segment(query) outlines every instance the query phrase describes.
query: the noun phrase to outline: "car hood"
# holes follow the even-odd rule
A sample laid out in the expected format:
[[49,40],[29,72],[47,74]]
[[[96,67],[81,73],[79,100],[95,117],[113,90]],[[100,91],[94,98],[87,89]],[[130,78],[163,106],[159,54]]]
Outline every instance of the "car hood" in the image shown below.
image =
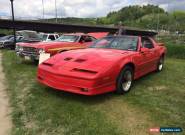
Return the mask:
[[9,40],[0,40],[0,42],[7,42]]
[[28,47],[41,48],[49,47],[55,45],[70,45],[75,43],[72,42],[37,42],[33,43],[20,43],[17,45]]
[[90,49],[86,49],[74,50],[65,52],[58,54],[44,62],[44,64],[52,66],[55,70],[56,71],[62,67],[63,68],[69,68],[69,70],[73,70],[75,67],[75,69],[86,70],[94,72],[98,72],[99,70],[104,69],[102,70],[109,68],[118,62],[119,62],[119,60],[133,52],[120,50],[110,49],[102,49],[88,48]]
[[12,40],[4,40],[4,42],[15,42]]

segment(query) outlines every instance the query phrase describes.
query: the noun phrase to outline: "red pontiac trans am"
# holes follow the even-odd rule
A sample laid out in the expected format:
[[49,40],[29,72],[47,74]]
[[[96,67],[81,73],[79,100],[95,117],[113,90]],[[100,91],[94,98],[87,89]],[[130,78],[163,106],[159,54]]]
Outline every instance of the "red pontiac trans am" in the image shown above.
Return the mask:
[[30,59],[38,62],[40,53],[49,53],[51,57],[53,55],[54,55],[59,52],[63,51],[67,51],[69,50],[87,48],[91,43],[96,40],[96,38],[92,36],[86,34],[82,34],[78,33],[79,34],[65,34],[61,36],[56,40],[52,42],[45,42],[27,43],[20,43],[16,44],[16,49],[15,49],[18,56],[23,57],[26,59]]
[[60,90],[75,93],[86,95],[95,95],[113,91],[115,91],[120,94],[128,92],[132,86],[133,80],[137,79],[144,75],[153,71],[161,71],[163,68],[164,58],[166,53],[166,49],[162,43],[157,43],[153,38],[145,36],[132,36],[125,35],[121,36],[108,36],[96,41],[90,48],[86,49],[73,50],[58,54],[39,65],[37,77],[39,82],[50,87]]

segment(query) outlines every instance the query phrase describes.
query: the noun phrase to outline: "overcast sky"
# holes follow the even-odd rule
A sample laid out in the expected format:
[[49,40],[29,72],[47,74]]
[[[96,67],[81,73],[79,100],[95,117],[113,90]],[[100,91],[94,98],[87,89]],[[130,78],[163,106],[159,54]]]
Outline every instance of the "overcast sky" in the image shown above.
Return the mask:
[[[115,11],[120,9],[123,7],[130,5],[136,5],[136,4],[140,5],[153,4],[158,5],[168,11],[179,10],[185,10],[185,0],[56,0],[57,4],[57,9],[59,18],[60,17],[100,17],[105,16],[111,11]],[[17,17],[28,18],[42,18],[42,0],[14,0],[15,16]],[[55,0],[44,0],[45,17],[49,18],[55,16]],[[10,0],[0,0],[0,17],[4,17],[9,16],[11,15],[10,4]]]

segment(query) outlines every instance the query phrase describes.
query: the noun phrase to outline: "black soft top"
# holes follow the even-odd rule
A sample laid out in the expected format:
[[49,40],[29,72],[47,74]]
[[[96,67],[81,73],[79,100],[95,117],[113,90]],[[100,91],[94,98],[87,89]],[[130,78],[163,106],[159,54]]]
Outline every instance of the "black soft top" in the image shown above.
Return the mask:
[[146,36],[153,37],[157,35],[158,33],[153,31],[149,31],[143,30],[132,29],[122,28],[123,29],[119,29],[118,34],[120,35],[124,35],[139,36]]

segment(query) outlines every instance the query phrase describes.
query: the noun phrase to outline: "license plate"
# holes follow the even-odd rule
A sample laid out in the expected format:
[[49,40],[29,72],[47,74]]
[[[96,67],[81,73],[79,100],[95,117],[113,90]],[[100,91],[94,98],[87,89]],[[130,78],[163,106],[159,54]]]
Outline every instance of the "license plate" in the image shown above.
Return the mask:
[[50,54],[48,53],[41,53],[39,57],[39,64],[40,64],[49,58],[50,58]]
[[30,60],[32,59],[28,56],[23,57],[26,59],[24,60]]

